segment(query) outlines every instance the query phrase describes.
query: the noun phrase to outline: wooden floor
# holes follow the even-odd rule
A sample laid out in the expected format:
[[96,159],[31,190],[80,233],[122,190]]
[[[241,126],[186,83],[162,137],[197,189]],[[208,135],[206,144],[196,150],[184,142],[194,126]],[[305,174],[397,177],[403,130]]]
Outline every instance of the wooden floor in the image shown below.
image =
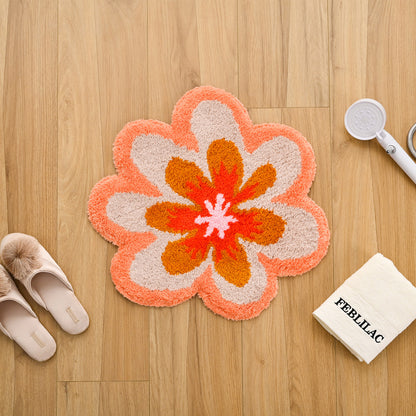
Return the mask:
[[[416,186],[399,170],[376,143],[355,142],[344,132],[343,119],[346,108],[355,100],[367,96],[380,100],[388,112],[387,128],[403,146],[408,129],[416,120],[416,1],[409,0],[0,0],[0,234],[17,231],[36,235],[63,267],[91,317],[91,327],[81,336],[69,336],[59,329],[49,314],[30,301],[41,320],[58,342],[57,354],[43,365],[31,360],[5,336],[0,335],[0,415],[118,415],[246,415],[350,415],[355,416],[416,415],[416,323],[409,327],[370,365],[360,363],[318,325],[310,314],[353,272],[378,250],[392,259],[403,274],[416,285]],[[310,195],[325,209],[331,225],[332,238],[329,253],[315,270],[297,278],[280,278],[280,293],[259,318],[246,322],[231,322],[213,314],[197,298],[173,308],[153,309],[130,303],[115,291],[108,271],[115,249],[92,229],[85,214],[89,192],[97,180],[114,172],[111,149],[115,136],[126,122],[140,118],[154,118],[169,122],[174,103],[188,89],[206,83],[231,91],[248,107],[254,122],[282,122],[298,129],[312,142],[317,158],[317,176]]]

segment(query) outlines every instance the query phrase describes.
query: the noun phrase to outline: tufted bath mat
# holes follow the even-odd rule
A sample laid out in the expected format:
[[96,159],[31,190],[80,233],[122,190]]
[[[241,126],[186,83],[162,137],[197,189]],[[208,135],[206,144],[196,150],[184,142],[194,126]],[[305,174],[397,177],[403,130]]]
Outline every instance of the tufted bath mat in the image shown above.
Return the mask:
[[127,124],[119,134],[114,144],[114,161],[118,175],[106,177],[96,184],[91,193],[89,204],[89,220],[102,236],[120,248],[111,263],[111,275],[118,291],[132,301],[148,306],[174,306],[198,294],[210,309],[227,318],[237,320],[253,318],[266,308],[277,293],[277,277],[301,274],[316,266],[326,253],[329,242],[329,230],[324,212],[307,195],[315,174],[313,149],[303,136],[291,127],[277,124],[253,125],[245,108],[233,95],[212,87],[198,87],[186,93],[178,102],[173,112],[171,125],[155,120],[139,120]]

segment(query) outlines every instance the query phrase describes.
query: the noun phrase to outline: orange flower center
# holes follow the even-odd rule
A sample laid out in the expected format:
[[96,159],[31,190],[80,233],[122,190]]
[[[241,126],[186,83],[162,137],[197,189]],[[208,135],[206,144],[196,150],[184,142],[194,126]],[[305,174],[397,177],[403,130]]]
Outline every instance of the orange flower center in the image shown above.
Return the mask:
[[265,193],[267,189],[273,185],[276,179],[276,169],[270,164],[261,165],[243,185],[244,166],[242,158],[235,144],[224,139],[213,141],[207,152],[207,161],[212,180],[209,180],[195,163],[175,157],[170,160],[165,172],[166,181],[175,192],[193,203],[189,205],[167,202],[159,202],[147,209],[146,218],[147,224],[161,231],[183,234],[183,238],[168,243],[161,259],[166,271],[172,275],[179,275],[191,271],[197,267],[206,259],[211,248],[213,248],[212,258],[217,272],[232,284],[242,288],[249,280],[251,275],[250,266],[244,247],[240,244],[239,238],[262,245],[275,244],[283,234],[285,227],[285,221],[271,211],[261,208],[241,209],[237,208],[242,202],[256,198]]

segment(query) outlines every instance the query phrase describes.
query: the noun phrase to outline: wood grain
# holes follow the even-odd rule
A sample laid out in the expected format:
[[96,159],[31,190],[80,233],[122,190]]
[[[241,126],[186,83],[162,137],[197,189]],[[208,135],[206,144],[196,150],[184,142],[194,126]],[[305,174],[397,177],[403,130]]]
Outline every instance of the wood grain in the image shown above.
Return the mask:
[[[366,1],[355,1],[345,2],[338,0],[332,0],[331,5],[331,53],[332,57],[331,76],[331,109],[333,145],[332,155],[333,201],[333,209],[334,227],[332,235],[334,254],[334,286],[338,287],[348,276],[378,251],[373,183],[374,177],[370,161],[370,153],[377,149],[369,143],[364,143],[353,139],[346,133],[343,123],[343,117],[348,106],[358,99],[366,96],[366,81],[368,44],[367,39],[368,6]],[[349,415],[366,414],[387,414],[387,367],[385,351],[369,366],[364,365],[356,360],[343,346],[336,343],[337,410],[339,414]]]
[[228,414],[238,415],[242,414],[242,343],[241,322],[226,320],[208,310],[198,297],[191,308],[189,329],[190,341],[188,349],[188,382],[189,388],[188,392],[189,410],[189,415],[223,415]]
[[[112,158],[112,144],[117,134],[128,121],[147,117],[147,0],[130,0],[121,2],[113,1],[95,1],[96,17],[98,62],[102,143],[104,161],[104,175],[114,174]],[[117,249],[107,244],[106,282],[105,293],[103,347],[102,380],[149,380],[149,309],[127,302],[115,289],[109,272],[111,260]]]
[[290,0],[239,0],[238,5],[238,30],[239,84],[240,98],[247,107],[285,107],[287,102],[288,53],[290,14]]
[[[243,408],[242,375],[242,323],[225,320],[209,311],[200,299],[195,300],[190,311],[188,355],[188,415],[242,414]],[[201,82],[221,87],[238,95],[238,63],[237,2],[233,1],[226,2],[215,0],[197,1],[197,19],[200,72]],[[200,399],[202,391],[204,399]]]
[[[187,373],[188,367],[189,317],[190,301],[172,308],[164,308],[151,311],[150,318],[150,410],[151,416],[160,415],[189,415],[189,411],[188,388],[189,390]],[[190,380],[192,384],[195,380]]]
[[155,118],[167,122],[171,122],[171,114],[175,103],[186,91],[200,84],[200,77],[197,22],[196,15],[196,6],[194,0],[182,0],[178,2],[167,0],[151,0],[148,5],[148,80],[149,118]]
[[287,97],[286,107],[327,107],[329,103],[329,88],[328,23],[327,0],[291,0],[290,5],[290,16],[288,58]]
[[[279,290],[276,298],[267,309],[258,318],[242,323],[243,367],[243,390],[244,410],[246,414],[267,414],[286,415],[290,413],[289,375],[288,371],[285,323],[281,285],[279,285]],[[254,123],[258,124],[270,122],[282,123],[282,109],[250,109],[249,113]]]
[[[8,232],[18,231],[35,235],[42,244],[49,250],[53,257],[57,258],[57,81],[57,38],[58,32],[57,1],[51,0],[40,2],[22,1],[9,3],[7,42],[4,81],[3,111],[5,146],[5,161],[7,176]],[[56,357],[43,364],[36,364],[16,345],[15,356],[14,415],[38,415],[53,414],[56,409]],[[47,312],[30,301],[40,320],[55,338],[56,332],[56,324]]]
[[100,385],[100,399],[99,416],[115,416],[119,415],[128,416],[142,416],[149,415],[149,382],[102,382]]
[[[368,47],[367,60],[367,95],[380,100],[386,108],[387,116],[386,128],[405,149],[408,129],[416,122],[412,90],[416,91],[416,73],[404,68],[414,68],[416,64],[413,41],[416,37],[416,29],[413,23],[416,12],[416,4],[412,1],[386,1],[382,3],[369,0],[368,45],[380,42],[381,48]],[[416,259],[412,256],[405,255],[405,251],[411,253],[416,249],[414,234],[416,223],[413,207],[416,203],[416,196],[413,183],[395,163],[375,144],[371,152],[371,164],[373,176],[377,238],[379,251],[395,261],[396,267],[416,286]],[[411,414],[416,411],[412,400],[401,400],[416,391],[416,367],[408,362],[415,358],[416,332],[413,323],[413,330],[404,331],[386,350],[387,374],[385,382],[387,386],[387,413],[392,414]],[[386,62],[382,69],[378,64],[380,61]],[[389,196],[388,188],[394,190]],[[381,26],[388,28],[382,31]]]
[[328,36],[327,0],[281,0],[277,1],[273,0],[240,0],[238,14],[239,74],[240,97],[248,107],[305,107],[310,106],[321,107],[329,105]]
[[238,96],[238,23],[237,15],[238,9],[238,0],[232,0],[224,2],[223,0],[196,0],[196,11],[199,55],[200,65],[200,80],[202,85],[214,85],[219,88],[223,88],[232,93]]
[[[186,90],[200,83],[196,9],[194,1],[175,2],[164,0],[155,0],[148,3],[148,28],[149,72],[148,81],[149,103],[149,117],[170,122],[174,104]],[[192,404],[189,399],[195,380],[188,380],[188,347],[193,338],[189,331],[191,316],[191,308],[195,309],[195,299],[173,308],[151,308],[150,313],[150,381],[150,415],[188,415]]]
[[95,0],[96,37],[99,80],[99,103],[101,118],[101,129],[103,140],[103,149],[105,173],[108,175],[114,173],[114,167],[112,157],[112,144],[116,136],[126,123],[136,119],[148,117],[148,59],[147,0],[102,1]]
[[[65,334],[48,313],[28,298],[39,318],[58,342],[57,355],[45,363],[35,363],[5,336],[0,336],[0,415],[11,415],[210,415],[329,415],[413,415],[416,404],[416,327],[414,323],[369,365],[360,363],[313,319],[311,313],[329,294],[378,250],[392,259],[406,278],[416,284],[415,233],[416,226],[414,185],[376,143],[354,141],[345,131],[343,120],[346,109],[355,100],[367,96],[380,100],[388,112],[387,130],[405,147],[407,130],[415,121],[414,102],[416,56],[414,52],[416,3],[410,0],[43,0],[38,2],[0,0],[0,236],[19,230],[36,236],[64,269],[91,318],[91,327],[79,337]],[[233,323],[215,315],[197,297],[173,308],[147,308],[128,301],[115,290],[109,271],[111,260],[117,248],[104,241],[87,221],[86,208],[90,189],[102,176],[114,174],[112,143],[123,126],[133,119],[152,118],[170,122],[173,106],[188,89],[206,83],[231,91],[244,103],[255,123],[274,122],[289,124],[304,134],[314,147],[318,170],[310,196],[324,208],[331,226],[331,245],[328,255],[314,270],[302,276],[279,279],[279,294],[257,319]]]
[[57,410],[56,412],[57,416],[68,416],[79,415],[98,416],[99,412],[100,384],[99,382],[58,382],[57,387]]
[[[8,230],[7,199],[7,185],[6,176],[4,147],[5,141],[5,134],[2,115],[4,114],[3,102],[4,80],[4,74],[6,54],[7,36],[8,8],[8,1],[2,0],[0,3],[0,214],[0,237],[6,235]],[[2,358],[0,361],[0,374],[4,375],[0,378],[0,414],[13,414],[13,408],[14,378],[15,371],[14,354],[14,344],[8,337],[0,336],[0,350],[2,353]]]
[[[336,388],[333,382],[336,373],[335,364],[335,342],[311,316],[311,311],[315,310],[335,289],[332,277],[333,267],[333,255],[331,247],[328,253],[318,266],[311,271],[301,276],[281,278],[280,283],[285,322],[286,354],[289,379],[289,390],[291,402],[291,414],[307,414],[312,407],[316,415],[336,415]],[[326,160],[328,151],[331,147],[330,124],[329,108],[312,108],[310,109],[282,109],[282,122],[293,127],[302,133],[312,145],[315,155],[317,167],[316,176],[309,195],[324,209],[331,229],[332,221],[332,199],[331,162]],[[312,349],[305,340],[313,340],[314,345]]]
[[[59,4],[59,17],[58,102],[58,255],[61,260],[61,266],[76,289],[77,296],[89,314],[91,325],[85,333],[75,337],[60,330],[57,337],[58,349],[58,380],[100,380],[101,376],[102,345],[93,340],[102,339],[107,246],[92,228],[85,214],[86,204],[91,188],[103,175],[102,147],[99,108],[96,104],[99,100],[94,4],[90,2],[63,0]],[[73,235],[78,236],[76,245],[72,240]]]

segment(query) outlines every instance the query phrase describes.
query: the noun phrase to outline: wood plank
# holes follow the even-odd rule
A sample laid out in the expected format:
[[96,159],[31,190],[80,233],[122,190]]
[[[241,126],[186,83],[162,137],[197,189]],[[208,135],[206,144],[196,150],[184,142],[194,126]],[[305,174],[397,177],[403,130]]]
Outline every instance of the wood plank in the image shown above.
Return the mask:
[[327,0],[291,0],[290,5],[290,17],[288,63],[287,92],[287,107],[329,107],[328,33],[328,9]]
[[188,90],[200,84],[200,73],[198,47],[198,37],[195,0],[183,0],[179,3],[168,0],[152,0],[148,6],[148,25],[149,71],[148,75],[149,117],[170,123],[173,107],[177,100]]
[[[147,0],[131,0],[120,2],[113,1],[109,2],[95,1],[96,16],[101,124],[105,175],[113,174],[114,170],[112,159],[112,145],[117,134],[127,122],[141,118],[147,118]],[[149,380],[149,309],[127,301],[115,289],[109,272],[111,260],[117,249],[107,244],[107,269],[105,297],[102,375],[102,380]],[[114,359],[108,360],[109,355]]]
[[107,244],[93,229],[89,223],[86,213],[86,204],[92,187],[103,175],[103,158],[100,125],[97,60],[94,6],[92,2],[61,0],[59,4],[58,117],[58,227],[58,255],[61,260],[61,266],[66,273],[80,301],[88,312],[90,319],[90,327],[83,335],[74,336],[59,330],[57,338],[58,346],[58,380],[100,380],[101,374],[104,298],[106,271],[106,256]]
[[[225,320],[209,311],[198,298],[171,309],[152,310],[151,329],[151,415],[181,414],[185,415],[238,414],[242,413],[241,368],[241,324]],[[172,2],[158,1],[149,5],[149,51],[154,51],[154,45],[164,45],[158,54],[149,54],[149,67],[154,68],[153,59],[160,64],[158,69],[149,74],[149,117],[170,121],[170,114],[176,101],[186,91],[199,83],[199,62],[201,62],[201,74],[212,83],[232,91],[237,91],[238,85],[234,76],[235,50],[228,43],[236,36],[235,27],[232,23],[230,28],[221,27],[217,24],[237,12],[232,3],[210,2],[206,4],[198,1],[196,11],[193,2],[181,2],[180,6]],[[216,68],[210,61],[214,53],[221,66]],[[165,96],[164,105],[160,104],[159,94]],[[207,35],[214,33],[209,47]],[[162,69],[170,65],[170,74]],[[153,27],[163,28],[154,32]],[[222,44],[220,50],[214,46]],[[230,67],[224,69],[226,62]],[[200,35],[198,52],[198,35]]]
[[159,415],[163,416],[174,415],[190,415],[188,395],[188,381],[187,374],[188,344],[190,336],[189,331],[190,305],[195,303],[195,299],[171,308],[152,309],[150,315],[150,412],[151,416]]
[[70,416],[79,415],[98,416],[99,408],[99,404],[100,382],[57,382],[57,407],[56,416]]
[[[367,95],[381,101],[387,112],[387,129],[406,150],[407,134],[410,127],[416,122],[414,107],[414,92],[416,88],[416,75],[413,70],[407,70],[415,67],[414,40],[416,36],[416,29],[413,24],[416,13],[416,3],[410,0],[376,2],[369,0],[368,44],[373,45],[377,42],[378,47],[369,47],[368,52],[367,81]],[[405,255],[403,248],[410,253],[416,249],[416,242],[414,236],[416,228],[416,220],[413,208],[416,203],[415,185],[375,142],[371,152],[371,164],[373,176],[377,233],[379,251],[393,261],[406,278],[416,285],[416,259],[412,256]],[[388,380],[387,410],[388,414],[411,414],[415,412],[414,393],[416,389],[416,366],[408,364],[415,361],[416,327],[414,323],[386,348]]]
[[[244,414],[259,414],[290,415],[290,410],[289,384],[287,364],[287,354],[285,334],[285,325],[282,294],[280,290],[269,307],[257,318],[242,323],[243,365],[243,384]],[[282,123],[282,109],[249,109],[250,116],[254,123]]]
[[[8,218],[9,232],[18,231],[34,235],[58,261],[57,254],[57,81],[57,0],[47,0],[40,3],[27,1],[9,3],[7,47],[4,81],[3,111],[8,198]],[[15,376],[14,415],[38,415],[53,414],[56,409],[56,357],[43,364],[35,363],[16,346]],[[49,313],[36,306],[35,311],[44,325],[54,336],[56,326]]]
[[285,415],[290,415],[290,409],[289,382],[287,364],[287,351],[286,346],[283,301],[280,289],[277,296],[272,302],[268,309],[262,312],[259,318],[252,320],[243,323],[243,404],[244,414]]
[[[9,2],[5,0],[1,0],[0,3],[0,190],[0,210],[1,214],[0,219],[0,237],[6,235],[8,231],[7,198],[7,188],[4,147],[5,139],[3,121],[4,108],[3,107],[4,76],[6,53]],[[0,414],[13,414],[14,373],[15,369],[14,362],[14,342],[5,336],[0,336],[0,351],[2,351],[0,362],[0,373],[2,377],[0,381]]]
[[[176,102],[187,90],[199,84],[200,80],[199,71],[198,40],[195,3],[191,0],[185,0],[179,3],[166,0],[150,1],[148,7],[148,32],[149,66],[148,86],[149,100],[149,118],[157,119],[167,122],[171,121],[171,113]],[[189,323],[192,315],[190,309],[196,300],[191,300],[173,308],[151,308],[150,316],[150,415],[188,415],[190,402],[188,398],[190,387],[187,374],[188,346],[193,339],[193,334],[189,334]]]
[[188,349],[188,407],[190,415],[242,415],[243,408],[242,387],[242,339],[241,322],[228,320],[215,314],[204,305],[201,299],[197,298],[192,306],[189,327],[190,341]]
[[5,68],[4,117],[6,165],[8,176],[8,189],[15,191],[8,194],[9,232],[18,231],[34,235],[43,243],[53,245],[52,255],[56,255],[56,228],[57,206],[56,178],[57,166],[56,160],[57,152],[56,134],[57,130],[57,67],[56,63],[57,53],[57,9],[55,0],[51,0],[38,4],[27,1],[10,3],[9,14],[10,23],[8,27],[8,43]]
[[[312,408],[315,415],[331,415],[336,414],[335,355],[335,339],[328,339],[326,331],[312,318],[312,312],[334,291],[333,280],[333,251],[331,246],[327,255],[316,268],[301,276],[281,278],[280,283],[284,314],[284,325],[286,332],[287,365],[288,369],[291,410],[294,414],[307,414]],[[312,108],[308,109],[282,109],[282,122],[293,127],[302,133],[312,145],[315,154],[317,169],[316,177],[311,189],[310,196],[325,212],[331,229],[332,220],[331,163],[330,151],[331,147],[330,124],[330,116],[329,109],[321,108]]]
[[[189,413],[202,415],[223,414],[237,415],[242,413],[243,402],[242,389],[242,374],[241,323],[229,321],[214,314],[204,306],[202,301],[198,298],[192,305],[189,326],[189,333],[192,337],[188,349]],[[238,1],[229,1],[211,0],[207,1],[197,1],[197,23],[199,47],[200,74],[202,83],[220,87],[238,96],[238,41],[237,23]]]
[[239,0],[238,5],[238,45],[239,67],[239,97],[247,107],[286,107],[287,99],[289,26],[290,22],[290,0]]
[[119,131],[129,122],[141,118],[147,118],[148,109],[147,76],[148,72],[147,49],[147,0],[104,1],[95,0],[96,16],[96,34],[98,61],[100,100],[101,128],[103,138],[105,174],[112,174],[114,170],[112,155],[112,145]]
[[149,382],[102,382],[100,386],[100,405],[99,416],[106,416],[119,415],[128,416],[140,416],[149,415]]
[[201,85],[210,85],[225,89],[238,97],[238,65],[237,20],[237,0],[226,1],[218,0],[196,0],[196,6],[200,69]]
[[240,97],[249,107],[287,107],[329,106],[328,37],[327,0],[297,0],[293,1],[281,0],[277,1],[269,0],[241,0],[239,4],[238,16],[239,38],[239,75]]
[[[333,192],[333,217],[336,221],[332,239],[334,250],[334,284],[337,288],[348,276],[354,272],[378,250],[376,229],[373,183],[375,178],[372,172],[369,151],[373,152],[372,144],[360,142],[353,139],[346,133],[343,122],[346,109],[356,100],[366,96],[366,76],[368,64],[367,59],[368,46],[367,39],[368,9],[367,1],[355,0],[347,2],[339,0],[332,0],[330,4],[331,50],[332,61],[331,68],[331,122],[333,141]],[[341,345],[336,342],[337,402],[337,410],[339,414],[349,415],[366,414],[387,414],[387,364],[384,352],[369,366],[360,362]]]

